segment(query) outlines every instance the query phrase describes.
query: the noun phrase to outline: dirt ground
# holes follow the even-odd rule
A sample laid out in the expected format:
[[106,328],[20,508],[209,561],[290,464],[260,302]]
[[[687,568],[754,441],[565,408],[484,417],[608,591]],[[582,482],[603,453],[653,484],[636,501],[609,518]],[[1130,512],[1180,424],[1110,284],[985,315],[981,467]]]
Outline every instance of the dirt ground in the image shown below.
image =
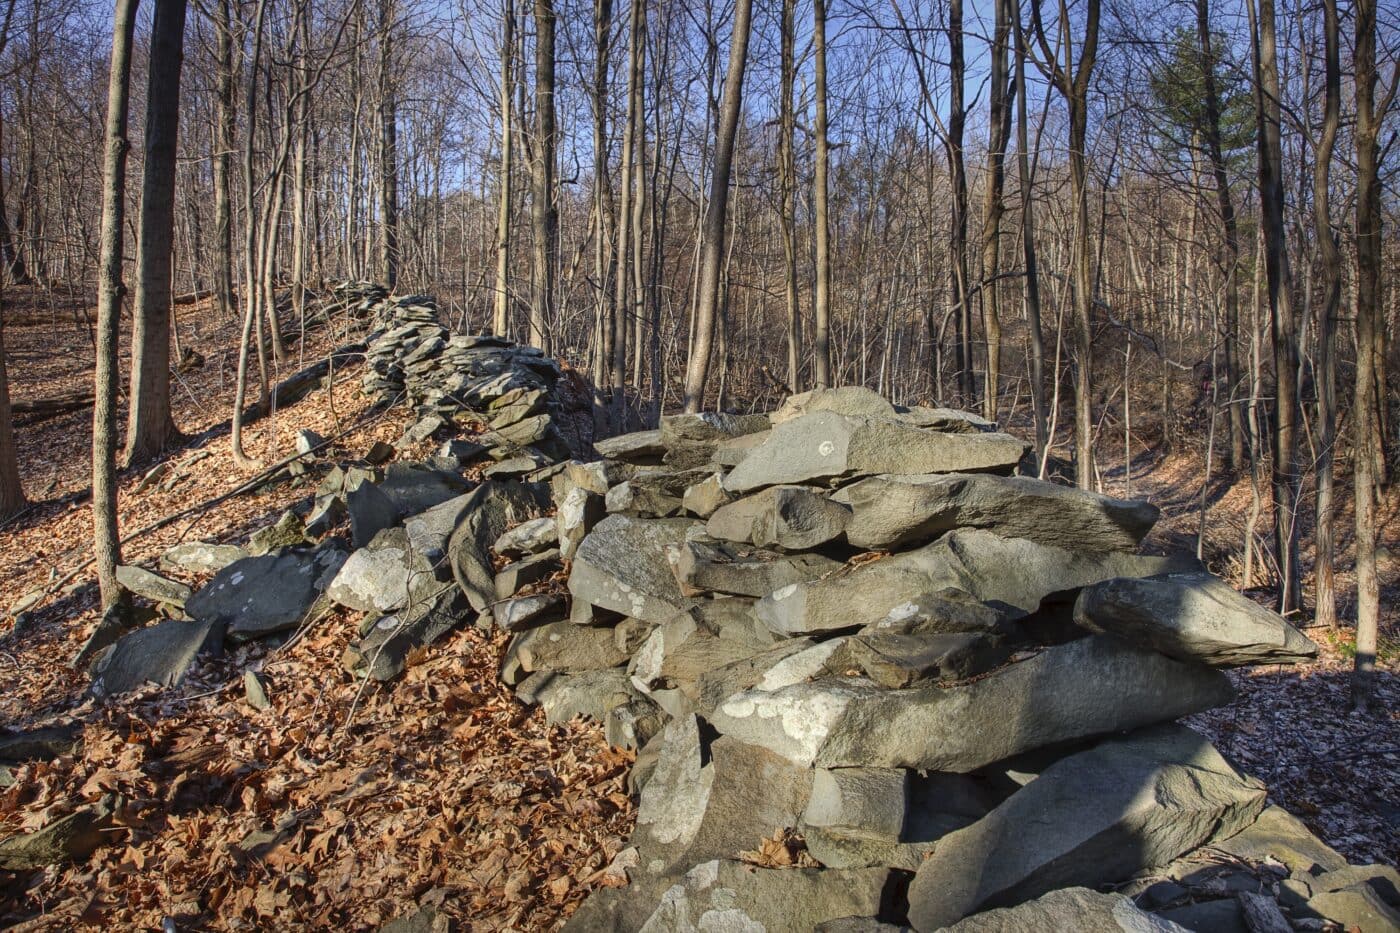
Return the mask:
[[[159,927],[167,916],[185,927],[236,929],[310,925],[370,929],[421,904],[438,905],[476,930],[553,928],[597,885],[611,882],[603,870],[631,830],[632,808],[624,787],[630,755],[608,748],[597,725],[548,726],[495,681],[503,641],[468,630],[430,648],[396,683],[364,687],[341,668],[340,657],[357,620],[338,612],[281,649],[252,645],[205,666],[180,689],[94,703],[69,663],[96,618],[95,596],[89,588],[44,603],[23,631],[0,622],[0,667],[6,671],[0,721],[6,729],[77,720],[86,738],[80,755],[16,769],[17,784],[0,792],[0,835],[37,826],[107,792],[120,794],[119,837],[83,865],[20,874],[0,873],[0,923],[40,930],[82,926]],[[1400,862],[1400,673],[1394,646],[1397,569],[1386,566],[1387,650],[1380,679],[1385,711],[1370,719],[1347,713],[1348,632],[1308,631],[1324,650],[1314,665],[1236,672],[1237,703],[1194,718],[1229,757],[1270,784],[1272,796],[1354,861]],[[22,475],[33,506],[0,527],[0,610],[64,575],[90,556],[91,517],[86,500],[91,414],[85,410],[17,428]],[[12,397],[22,400],[63,395],[90,385],[92,346],[80,297],[66,303],[32,300],[5,314]],[[359,390],[357,366],[338,374],[335,385],[248,428],[248,453],[268,464],[292,451],[296,431],[307,427],[335,440],[337,457],[358,457],[376,440],[394,441],[404,428],[404,410],[375,411]],[[205,365],[181,374],[175,386],[175,421],[186,434],[199,434],[226,422],[232,407],[236,327],[203,305],[178,308],[181,343],[205,356]],[[230,490],[254,475],[234,463],[226,434],[217,433],[198,450],[182,447],[167,458],[182,481],[136,494],[139,470],[121,477],[120,525],[129,531]],[[1148,543],[1156,550],[1195,546],[1203,466],[1201,452],[1183,448],[1164,458],[1147,453],[1133,465],[1131,492],[1160,504],[1164,517]],[[124,550],[127,563],[152,558],[180,540],[241,541],[315,488],[284,484],[249,494],[135,540]],[[1207,563],[1240,585],[1239,552],[1251,496],[1247,481],[1216,480],[1207,490]],[[273,376],[280,379],[354,336],[342,327],[314,331]],[[266,675],[274,707],[261,713],[244,703],[241,670],[251,665]],[[1122,463],[1105,467],[1105,493],[1122,493]],[[1400,538],[1394,501],[1386,503],[1387,537]]]

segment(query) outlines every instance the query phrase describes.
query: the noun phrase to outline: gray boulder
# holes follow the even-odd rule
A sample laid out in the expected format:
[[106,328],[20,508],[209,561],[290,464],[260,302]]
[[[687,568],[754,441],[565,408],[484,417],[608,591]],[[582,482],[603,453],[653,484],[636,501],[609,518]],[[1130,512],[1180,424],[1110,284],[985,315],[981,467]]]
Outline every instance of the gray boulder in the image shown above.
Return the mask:
[[611,630],[577,625],[565,620],[529,629],[514,636],[507,650],[505,663],[508,669],[516,668],[525,673],[546,671],[569,673],[618,667],[626,663],[628,657],[615,645]]
[[715,472],[688,487],[682,495],[682,505],[687,512],[701,518],[707,518],[721,507],[732,501],[732,497],[723,487],[723,474]]
[[558,542],[556,521],[551,515],[526,521],[504,532],[493,545],[493,552],[504,555],[525,555],[536,554],[554,547]]
[[860,633],[846,639],[825,666],[834,674],[856,669],[881,686],[892,688],[908,687],[924,681],[949,681],[960,680],[994,669],[1006,661],[1011,655],[1010,645],[996,636],[975,632],[936,634],[903,634],[891,632]]
[[826,411],[842,415],[871,417],[891,419],[896,416],[896,407],[878,393],[863,386],[854,385],[815,389],[789,396],[771,417],[772,424],[779,425],[813,412]]
[[1187,933],[1187,929],[1169,920],[1142,911],[1129,899],[1120,894],[1105,894],[1081,887],[1072,887],[1054,891],[1015,907],[989,910],[966,918],[946,928],[949,933],[1045,933],[1049,931],[1074,931],[1078,933]]
[[681,545],[674,573],[685,595],[696,596],[709,592],[756,597],[766,596],[784,587],[817,579],[839,569],[842,563],[818,554],[784,554],[746,546],[700,540],[688,540]]
[[697,718],[688,716],[676,719],[662,731],[663,743],[655,772],[642,790],[637,812],[637,827],[631,841],[641,851],[641,868],[651,874],[667,874],[710,858],[737,857],[741,852],[758,849],[762,841],[779,831],[796,825],[810,794],[811,771],[795,766],[766,750],[721,737],[705,749]]
[[550,550],[507,565],[496,576],[493,584],[497,600],[503,600],[515,595],[523,588],[546,578],[561,569],[560,556],[558,550]]
[[809,550],[838,538],[844,533],[851,518],[850,508],[806,488],[798,486],[774,486],[721,507],[709,517],[706,527],[709,536],[723,540],[794,551]]
[[248,640],[298,627],[313,611],[324,591],[335,577],[346,558],[344,551],[323,545],[315,550],[293,549],[237,561],[227,566],[187,600],[185,610],[193,619],[215,623],[234,641]]
[[216,572],[236,561],[248,556],[247,552],[235,545],[219,544],[211,544],[203,542],[185,542],[172,547],[162,554],[159,567],[166,570],[176,569],[197,572]]
[[101,846],[116,841],[118,833],[113,826],[114,796],[106,795],[99,802],[83,806],[67,815],[51,821],[33,832],[13,834],[0,841],[0,868],[10,871],[26,871],[85,859]]
[[853,916],[875,916],[888,907],[894,885],[890,871],[883,869],[760,869],[734,860],[701,862],[663,894],[656,909],[639,929],[644,933],[690,933],[696,931],[759,933],[809,933],[825,922]]
[[161,576],[143,568],[129,565],[117,565],[116,570],[116,579],[123,588],[132,593],[155,602],[182,608],[192,592],[189,586]]
[[752,654],[701,674],[696,680],[694,688],[694,704],[697,711],[709,718],[715,708],[734,695],[755,687],[765,679],[770,671],[789,658],[815,647],[819,643],[805,637],[781,640]]
[[628,670],[635,682],[646,691],[672,688],[679,689],[692,699],[697,695],[699,680],[704,674],[760,652],[762,648],[746,641],[722,637],[695,614],[682,612],[655,628],[633,655]]
[[720,443],[769,429],[770,423],[767,414],[740,415],[712,412],[680,414],[662,417],[660,426],[661,440],[666,449],[664,460],[670,466],[681,469],[699,467],[707,463]]
[[659,463],[666,452],[666,448],[662,441],[662,434],[660,430],[645,430],[594,441],[594,450],[602,457],[629,463],[652,464]]
[[1014,905],[1063,887],[1104,885],[1127,879],[1137,872],[1160,866],[1217,838],[1227,838],[1250,824],[1264,808],[1266,793],[1261,783],[1237,774],[1203,737],[1183,727],[1172,725],[1142,731],[1060,760],[978,822],[941,840],[931,858],[920,867],[910,891],[910,920],[917,931],[937,930],[984,909]]
[[888,690],[863,680],[801,683],[770,692],[753,689],[732,696],[716,709],[711,720],[719,732],[772,750],[798,763],[834,767],[898,767],[967,772],[1033,749],[1170,720],[1229,702],[1235,694],[1226,676],[1211,668],[1185,664],[1101,635],[1054,647],[972,682],[960,686]]
[[565,674],[549,671],[537,671],[516,686],[515,695],[521,702],[542,707],[548,723],[565,723],[577,717],[585,717],[600,723],[606,722],[614,709],[639,700],[640,696],[632,686],[623,668]]
[[394,504],[399,517],[416,514],[467,492],[469,488],[468,483],[458,474],[416,463],[396,463],[387,466],[384,478],[378,485],[379,490]]
[[363,481],[346,490],[346,503],[351,525],[352,547],[358,549],[367,545],[379,532],[396,524],[399,519],[398,507],[374,482]]
[[220,652],[222,644],[222,626],[212,621],[170,620],[126,634],[97,658],[93,665],[91,691],[97,697],[107,697],[137,689],[150,682],[163,687],[172,687],[180,683],[202,652]]
[[1148,502],[1121,500],[1028,477],[1005,477],[975,474],[928,475],[866,478],[843,488],[832,497],[849,505],[852,511],[845,534],[853,546],[870,549],[895,549],[928,541],[956,528],[986,528],[1008,538],[1022,538],[1039,543],[1081,551],[1133,551],[1155,524],[1160,511]]
[[1299,818],[1276,806],[1269,806],[1251,826],[1229,839],[1217,843],[1216,847],[1238,859],[1253,861],[1272,859],[1285,865],[1294,876],[1318,874],[1345,868],[1347,863],[1344,857],[1321,840]]
[[470,618],[472,614],[464,594],[451,584],[438,584],[435,591],[417,596],[394,614],[384,616],[373,623],[360,641],[347,649],[342,660],[346,670],[379,681],[391,680],[404,669],[413,653],[429,645]]
[[691,605],[693,601],[683,594],[673,570],[688,532],[700,525],[687,519],[645,520],[623,515],[610,515],[596,526],[581,543],[574,557],[568,586],[575,600],[646,620],[662,622]]
[[950,408],[921,406],[897,407],[896,419],[930,430],[951,433],[967,433],[996,431],[996,424],[974,413]]
[[447,568],[438,568],[412,546],[407,531],[399,526],[382,530],[367,546],[349,555],[327,589],[327,595],[333,602],[358,611],[388,613],[408,606],[412,601],[424,598],[440,589]]
[[543,593],[535,595],[506,600],[495,604],[492,608],[492,613],[499,628],[508,632],[516,632],[559,620],[567,615],[566,599],[560,594],[552,593]]
[[1200,567],[1188,558],[1147,557],[1120,553],[1087,554],[1019,539],[1007,539],[981,529],[959,529],[918,550],[899,553],[817,581],[789,586],[761,600],[756,612],[778,634],[800,634],[856,629],[914,611],[922,596],[948,588],[958,589],[1016,618],[1036,611],[1046,598],[1116,577],[1138,577]]
[[845,477],[892,474],[995,472],[1010,473],[1029,447],[1025,442],[1006,434],[945,434],[927,431],[897,421],[840,415],[833,412],[816,412],[776,426],[767,440],[748,455],[725,477],[725,489],[737,494],[779,484],[825,482]]
[[495,575],[491,557],[491,547],[507,528],[535,516],[546,508],[548,502],[547,489],[543,484],[502,481],[487,481],[472,492],[462,509],[462,515],[448,543],[448,553],[454,576],[476,612],[485,612],[496,597]]
[[574,486],[559,500],[556,515],[556,534],[561,554],[566,559],[572,559],[585,538],[606,515],[606,497],[581,486]]
[[1083,589],[1075,603],[1074,622],[1091,631],[1113,634],[1181,660],[1191,660],[1222,667],[1246,665],[1301,662],[1317,655],[1317,646],[1278,615],[1242,595],[1213,575],[1177,573],[1138,579],[1115,578]]

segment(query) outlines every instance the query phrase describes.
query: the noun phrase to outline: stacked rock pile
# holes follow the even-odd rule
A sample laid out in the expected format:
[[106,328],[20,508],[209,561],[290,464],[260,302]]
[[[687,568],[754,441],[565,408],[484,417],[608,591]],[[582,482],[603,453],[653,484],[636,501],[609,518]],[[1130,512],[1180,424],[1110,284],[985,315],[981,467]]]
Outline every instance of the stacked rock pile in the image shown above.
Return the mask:
[[376,324],[367,341],[364,391],[388,403],[405,397],[422,419],[410,430],[412,439],[425,439],[451,420],[462,415],[482,416],[490,423],[489,446],[519,450],[531,448],[557,460],[569,453],[554,422],[557,411],[551,396],[562,374],[558,363],[533,347],[520,346],[506,338],[487,335],[453,334],[439,322],[435,301],[423,295],[382,299],[374,308]]
[[[495,578],[495,622],[514,633],[500,676],[555,721],[585,715],[605,723],[609,742],[638,750],[630,780],[639,797],[636,833],[610,869],[615,886],[598,889],[571,921],[572,930],[1261,930],[1394,927],[1398,876],[1383,867],[1352,868],[1287,813],[1267,806],[1264,785],[1234,769],[1204,738],[1173,720],[1231,701],[1234,691],[1219,667],[1299,662],[1317,651],[1304,635],[1204,571],[1194,560],[1137,554],[1158,509],[1013,475],[1027,445],[972,415],[940,409],[900,409],[862,388],[797,395],[773,415],[677,415],[657,429],[598,442],[599,462],[565,464],[550,482],[557,515],[511,529],[495,548],[516,561]],[[537,586],[568,558],[567,596]]]

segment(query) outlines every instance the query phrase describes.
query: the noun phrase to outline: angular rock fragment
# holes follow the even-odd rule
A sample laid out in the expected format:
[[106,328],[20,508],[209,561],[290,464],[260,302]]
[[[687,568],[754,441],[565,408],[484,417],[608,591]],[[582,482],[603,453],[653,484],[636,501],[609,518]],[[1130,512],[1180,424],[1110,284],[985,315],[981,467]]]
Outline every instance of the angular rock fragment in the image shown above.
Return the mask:
[[116,570],[116,579],[123,588],[134,594],[156,602],[182,608],[191,594],[191,588],[186,585],[161,576],[143,568],[129,565],[117,565]]
[[617,436],[594,442],[594,449],[601,456],[608,459],[641,464],[658,464],[666,451],[660,430],[647,430]]
[[1011,472],[1029,447],[1025,442],[1006,434],[944,434],[926,431],[897,421],[839,415],[833,412],[815,412],[776,426],[767,440],[748,455],[725,478],[725,489],[740,494],[772,485],[821,482],[847,477],[886,474],[904,475],[934,473]]
[[757,849],[762,840],[797,823],[810,793],[811,771],[795,766],[766,750],[721,737],[706,749],[694,716],[676,719],[662,731],[663,745],[655,772],[642,792],[637,813],[637,828],[631,841],[640,849],[642,869],[651,874],[667,874],[710,858],[736,857],[743,851]]
[[556,517],[556,533],[562,557],[572,559],[586,536],[606,516],[605,496],[581,487],[572,487],[559,502]]
[[693,595],[711,592],[754,597],[764,597],[784,587],[817,579],[840,569],[842,563],[818,554],[782,554],[757,548],[700,540],[687,540],[679,549],[675,572],[683,593]]
[[782,424],[808,414],[821,411],[833,412],[841,415],[892,418],[896,416],[896,408],[880,394],[863,386],[854,385],[815,389],[790,395],[770,418],[774,425]]
[[546,721],[552,723],[564,723],[581,716],[603,724],[613,710],[640,699],[623,668],[612,669],[565,674],[549,671],[538,671],[522,681],[516,689],[516,697],[524,703],[541,706],[545,713]]
[[569,590],[576,600],[638,618],[661,622],[690,606],[693,600],[683,595],[673,570],[687,533],[699,525],[687,519],[644,520],[622,515],[612,515],[599,523],[581,543],[575,556],[569,580]]
[[689,486],[682,495],[682,505],[686,511],[700,518],[707,518],[734,498],[723,487],[723,475],[719,473],[711,473],[703,479]]
[[1082,887],[1067,887],[1044,895],[1015,907],[988,910],[966,918],[946,928],[949,933],[1041,933],[1045,931],[1080,931],[1084,933],[1187,933],[1187,929],[1174,922],[1143,912],[1129,899],[1120,894],[1104,894]]
[[400,609],[438,590],[447,574],[446,566],[435,567],[428,558],[412,547],[408,532],[403,528],[396,527],[383,530],[366,547],[352,553],[344,562],[327,589],[327,596],[336,603],[358,611],[386,613]]
[[1301,662],[1317,655],[1317,646],[1277,614],[1255,603],[1212,575],[1177,573],[1137,579],[1117,578],[1085,588],[1075,602],[1074,621],[1090,631],[1116,635],[1175,658],[1225,667],[1255,664]]
[[706,527],[709,536],[723,540],[793,551],[809,550],[841,537],[851,519],[850,509],[807,488],[798,486],[774,486],[721,507],[709,517]]
[[348,671],[380,681],[392,679],[402,671],[415,651],[430,645],[447,632],[457,627],[471,617],[471,609],[464,594],[451,584],[439,584],[435,592],[416,598],[396,613],[384,616],[375,621],[358,643],[346,649],[342,662]]
[[454,576],[476,612],[484,612],[495,599],[496,589],[490,548],[506,529],[536,515],[547,506],[547,492],[544,484],[487,481],[472,492],[462,510],[462,516],[448,543],[448,552]]
[[1231,701],[1234,691],[1225,675],[1208,667],[1184,664],[1100,635],[1051,648],[965,685],[888,691],[868,682],[825,680],[766,692],[754,689],[732,696],[716,709],[711,720],[721,733],[774,750],[795,762],[830,767],[896,767],[967,772],[1033,749],[1178,718]]
[[546,578],[560,570],[560,553],[556,550],[550,550],[507,565],[495,576],[494,587],[497,600],[505,600],[515,595],[523,588]]
[[557,544],[557,526],[554,518],[550,515],[525,521],[505,532],[497,539],[492,548],[496,553],[504,555],[524,555],[535,554],[548,550]]
[[210,621],[170,620],[132,632],[123,636],[93,663],[91,691],[96,697],[107,697],[137,689],[150,682],[163,687],[173,687],[182,681],[200,654],[207,651],[217,653],[222,647],[222,626]]
[[1261,783],[1238,775],[1203,737],[1181,726],[1163,726],[1102,743],[1094,748],[1059,761],[978,822],[941,840],[932,857],[920,867],[910,891],[910,919],[917,931],[937,930],[984,909],[1011,906],[1063,887],[1101,885],[1123,880],[1139,871],[1160,866],[1216,838],[1227,838],[1250,824],[1265,807],[1265,791]]
[[725,860],[700,863],[661,896],[660,903],[640,929],[645,933],[680,933],[684,931],[743,931],[747,933],[808,933],[826,922],[852,916],[876,916],[893,900],[891,872],[883,869],[761,869],[739,862]]
[[949,588],[958,589],[1017,618],[1035,611],[1047,597],[1116,577],[1137,577],[1200,567],[1188,558],[1145,557],[1119,553],[1088,554],[1039,544],[1023,539],[1006,539],[981,529],[960,529],[918,550],[899,553],[811,583],[797,584],[775,592],[758,603],[757,613],[776,633],[793,634],[847,630],[870,625],[900,613],[930,593]]
[[577,625],[565,621],[548,624],[519,633],[513,638],[507,651],[507,665],[514,661],[523,672],[548,671],[569,673],[618,667],[626,663],[628,657],[617,648],[609,629]]
[[0,841],[0,868],[10,871],[32,870],[84,859],[101,846],[115,840],[116,836],[112,824],[114,798],[110,794],[97,803],[84,806],[32,832],[12,835]]
[[232,641],[246,640],[296,628],[312,613],[324,590],[335,577],[347,555],[337,548],[323,545],[315,550],[293,549],[237,561],[221,570],[186,602],[185,610],[193,619],[217,623]]
[[373,482],[362,482],[346,491],[346,503],[350,518],[353,548],[358,549],[365,546],[381,531],[394,525],[399,519],[399,511],[394,502]]
[[559,620],[567,614],[566,600],[561,594],[546,593],[511,599],[495,604],[491,609],[498,627],[507,632],[516,632]]
[[869,549],[893,549],[926,542],[956,528],[985,528],[1007,538],[1021,538],[1053,546],[1088,552],[1133,551],[1154,525],[1160,510],[1146,501],[1121,500],[1027,477],[1006,477],[978,474],[949,474],[867,478],[842,488],[832,498],[851,507],[846,539],[854,546]]
[[246,551],[236,545],[212,544],[201,542],[185,542],[169,548],[160,558],[161,569],[179,569],[196,572],[217,572],[235,561],[249,556]]
[[885,632],[857,634],[846,639],[827,664],[827,669],[834,673],[857,670],[879,685],[890,688],[908,687],[924,681],[956,681],[991,670],[1005,662],[1011,656],[1011,646],[1000,638],[982,633],[957,633],[918,635]]

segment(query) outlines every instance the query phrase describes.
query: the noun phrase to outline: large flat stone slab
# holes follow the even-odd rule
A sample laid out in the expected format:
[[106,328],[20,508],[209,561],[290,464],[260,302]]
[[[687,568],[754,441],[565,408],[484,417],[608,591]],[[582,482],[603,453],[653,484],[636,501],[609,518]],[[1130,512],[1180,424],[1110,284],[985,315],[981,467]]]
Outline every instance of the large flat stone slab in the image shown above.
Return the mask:
[[222,646],[222,626],[212,621],[170,620],[132,632],[123,636],[95,661],[92,670],[91,692],[98,697],[112,696],[137,689],[150,682],[163,687],[173,687],[182,681],[200,653],[207,651],[217,653]]
[[845,531],[850,545],[870,549],[895,549],[926,542],[956,528],[985,528],[1007,538],[1021,538],[1053,546],[1088,552],[1133,551],[1154,525],[1161,511],[1147,501],[1123,500],[1027,477],[1007,477],[979,474],[934,475],[898,477],[871,477],[842,488],[832,498],[848,504],[853,511]]
[[1025,539],[1005,538],[981,529],[959,529],[922,548],[863,564],[852,570],[779,590],[759,602],[756,612],[777,634],[806,634],[859,628],[910,612],[925,595],[952,587],[1007,613],[1012,619],[1035,612],[1049,595],[1068,593],[1114,577],[1139,577],[1200,567],[1190,558],[1147,557],[1116,552],[1091,554],[1036,543]]
[[937,930],[984,909],[1012,906],[1058,888],[1109,884],[1161,865],[1216,838],[1227,838],[1250,824],[1265,807],[1264,785],[1236,773],[1203,736],[1175,725],[1145,730],[1060,760],[978,822],[941,840],[931,857],[920,867],[910,891],[910,919],[917,931]]
[[435,592],[417,597],[393,614],[381,617],[370,626],[362,639],[355,645],[347,648],[342,660],[345,667],[352,672],[380,681],[392,679],[406,667],[411,656],[472,617],[472,613],[464,594],[451,584],[438,584]]
[[1116,578],[1086,588],[1079,594],[1074,611],[1075,622],[1091,631],[1116,635],[1173,657],[1224,667],[1258,664],[1297,663],[1316,656],[1318,647],[1276,613],[1250,600],[1213,575],[1178,573],[1138,579]]
[[1229,702],[1235,694],[1227,678],[1215,669],[1179,662],[1111,638],[1097,636],[1054,647],[965,685],[889,691],[864,680],[826,680],[797,684],[770,692],[751,689],[730,697],[715,710],[711,721],[721,733],[770,749],[798,763],[832,767],[901,767],[958,772],[972,771],[1020,753],[1060,743],[1170,720]]
[[710,592],[753,597],[764,597],[788,585],[811,581],[839,570],[842,563],[816,553],[785,554],[745,545],[703,540],[688,540],[680,547],[674,572],[686,596],[698,596]]
[[1016,907],[989,910],[966,918],[946,928],[949,933],[1047,933],[1051,931],[1075,931],[1079,933],[1188,933],[1187,928],[1171,921],[1142,911],[1128,898],[1120,894],[1104,894],[1080,886],[1054,891]]
[[495,575],[490,548],[507,528],[538,515],[548,507],[548,490],[544,484],[507,481],[488,481],[472,491],[461,509],[461,517],[448,542],[447,551],[454,577],[477,613],[485,612],[496,597]]
[[803,486],[773,486],[721,507],[709,517],[706,528],[711,537],[723,540],[794,551],[809,550],[838,538],[844,533],[852,515],[849,508]]
[[732,493],[744,493],[779,484],[822,483],[845,477],[893,474],[992,472],[1010,473],[1029,447],[1024,441],[1002,433],[950,434],[927,431],[899,421],[836,414],[828,411],[804,415],[774,427],[766,441],[748,454],[726,477],[724,487]]
[[582,542],[575,553],[568,585],[575,600],[650,621],[662,622],[693,604],[693,600],[683,594],[673,570],[688,532],[703,526],[688,519],[641,519],[623,515],[611,515],[597,524]]
[[295,628],[305,620],[346,559],[345,553],[337,548],[322,546],[315,550],[291,549],[236,561],[217,573],[206,586],[194,593],[185,604],[186,611],[193,619],[219,624],[232,640],[247,640]]

